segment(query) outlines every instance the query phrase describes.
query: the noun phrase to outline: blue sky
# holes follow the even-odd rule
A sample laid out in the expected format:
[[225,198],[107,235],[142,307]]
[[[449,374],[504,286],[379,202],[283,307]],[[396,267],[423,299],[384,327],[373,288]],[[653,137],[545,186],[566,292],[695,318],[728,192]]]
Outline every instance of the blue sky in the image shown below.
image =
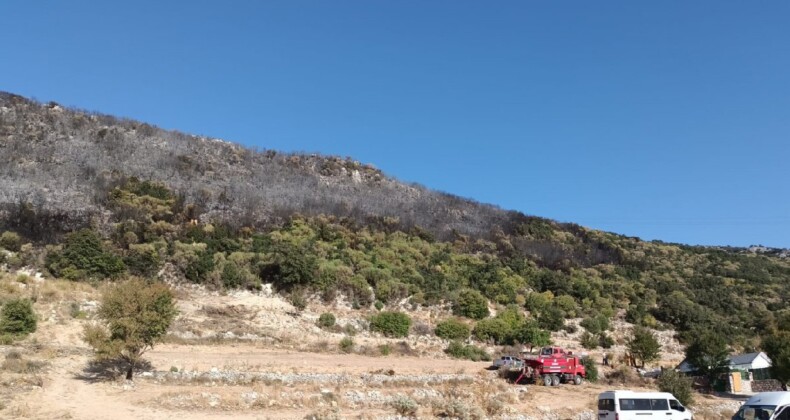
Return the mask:
[[312,152],[353,157],[402,180],[532,214],[638,237],[693,244],[790,246],[790,7],[790,2],[696,1],[556,1],[473,2],[455,1],[136,1],[132,2],[7,0],[0,2],[2,59],[0,89],[62,104],[142,120],[166,128],[212,136],[269,149]]

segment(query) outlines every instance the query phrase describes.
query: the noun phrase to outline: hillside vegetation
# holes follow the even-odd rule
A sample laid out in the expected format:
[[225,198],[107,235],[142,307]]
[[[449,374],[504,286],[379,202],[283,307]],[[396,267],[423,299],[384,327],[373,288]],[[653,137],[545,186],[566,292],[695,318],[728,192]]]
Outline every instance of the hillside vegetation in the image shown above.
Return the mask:
[[[34,102],[11,94],[0,94],[0,231],[7,231],[0,256],[11,268],[30,264],[45,268],[53,275],[78,281],[133,275],[152,278],[163,269],[186,280],[219,288],[259,288],[266,282],[297,300],[314,292],[331,301],[341,294],[357,307],[450,304],[458,316],[479,320],[471,332],[476,338],[505,344],[524,341],[537,330],[560,330],[566,318],[585,318],[591,332],[605,336],[607,320],[619,315],[631,322],[653,328],[674,327],[684,339],[703,330],[715,330],[736,346],[749,349],[759,345],[758,336],[790,324],[790,262],[786,259],[734,249],[703,248],[651,242],[512,212],[391,179],[372,167],[348,159],[250,150],[230,143],[163,130],[141,123]],[[497,309],[496,317],[490,319],[488,304]]]

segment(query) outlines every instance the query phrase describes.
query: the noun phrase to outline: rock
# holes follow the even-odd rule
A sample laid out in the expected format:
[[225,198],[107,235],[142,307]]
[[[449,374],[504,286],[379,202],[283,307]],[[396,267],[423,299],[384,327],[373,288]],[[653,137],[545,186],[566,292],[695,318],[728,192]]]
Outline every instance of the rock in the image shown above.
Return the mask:
[[241,395],[242,399],[244,400],[246,404],[251,404],[256,401],[259,397],[258,393],[254,391],[250,391],[252,392],[246,392]]

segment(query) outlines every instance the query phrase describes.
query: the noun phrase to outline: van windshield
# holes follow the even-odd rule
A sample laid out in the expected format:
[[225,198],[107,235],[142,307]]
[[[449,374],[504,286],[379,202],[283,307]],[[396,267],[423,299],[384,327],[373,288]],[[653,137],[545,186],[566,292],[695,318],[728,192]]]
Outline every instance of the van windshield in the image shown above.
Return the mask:
[[740,420],[768,420],[773,414],[777,407],[769,405],[751,405],[747,406],[743,406],[736,415],[736,418]]

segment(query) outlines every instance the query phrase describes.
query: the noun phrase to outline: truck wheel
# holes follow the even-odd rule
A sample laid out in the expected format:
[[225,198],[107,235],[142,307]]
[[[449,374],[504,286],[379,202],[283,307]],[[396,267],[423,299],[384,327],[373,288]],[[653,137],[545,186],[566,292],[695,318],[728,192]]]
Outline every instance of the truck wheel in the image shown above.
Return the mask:
[[552,384],[552,377],[549,375],[547,374],[543,376],[543,382],[545,386],[551,386]]
[[552,381],[552,385],[555,386],[559,386],[560,384],[560,380],[559,376],[555,375],[551,378]]
[[583,381],[583,379],[581,375],[576,375],[574,379],[574,384],[577,385],[581,385]]

